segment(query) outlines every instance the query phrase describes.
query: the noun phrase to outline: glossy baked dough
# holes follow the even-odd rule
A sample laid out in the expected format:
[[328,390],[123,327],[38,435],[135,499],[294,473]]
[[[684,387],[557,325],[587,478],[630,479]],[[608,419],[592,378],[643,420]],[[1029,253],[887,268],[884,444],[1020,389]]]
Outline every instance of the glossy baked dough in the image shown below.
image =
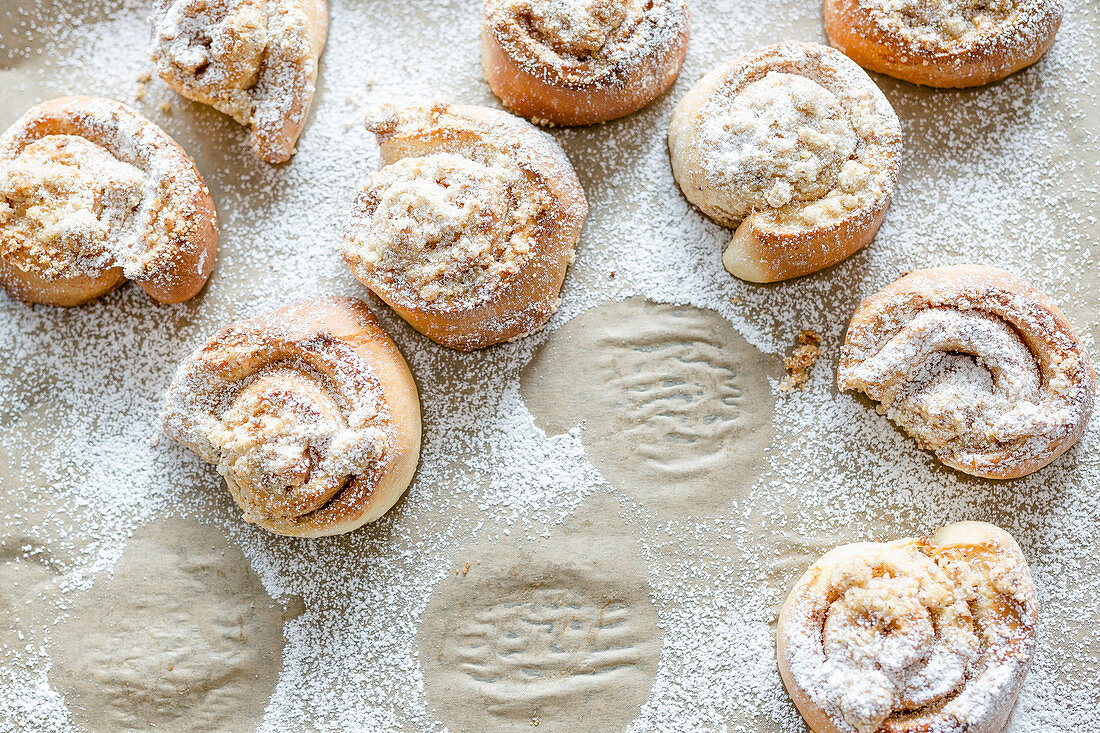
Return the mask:
[[483,7],[482,58],[486,77],[492,90],[510,110],[540,124],[585,125],[622,117],[650,104],[675,81],[687,51],[690,23],[687,0],[486,0]]
[[971,474],[991,478],[1014,478],[1041,469],[1071,447],[1082,434],[1093,408],[1095,386],[1092,364],[1076,333],[1056,305],[1022,278],[989,266],[959,265],[917,271],[906,275],[861,303],[849,325],[838,373],[839,388],[860,390],[881,404],[883,412],[949,466]]
[[1050,48],[1062,20],[1063,6],[1061,0],[824,0],[823,8],[825,27],[831,43],[865,68],[911,82],[937,87],[968,87],[986,84],[1005,77],[1036,62]]
[[1025,557],[1016,541],[1005,531],[983,522],[959,522],[941,529],[931,537],[851,544],[832,550],[810,567],[791,591],[780,612],[777,630],[777,653],[781,679],[813,733],[995,733],[1003,729],[1022,686],[1036,648],[1039,605]]
[[325,0],[156,0],[154,11],[154,41],[152,55],[158,74],[174,89],[187,98],[210,105],[251,129],[251,148],[260,159],[272,163],[286,162],[294,153],[296,142],[304,128],[316,86],[318,63],[327,37],[328,15]]

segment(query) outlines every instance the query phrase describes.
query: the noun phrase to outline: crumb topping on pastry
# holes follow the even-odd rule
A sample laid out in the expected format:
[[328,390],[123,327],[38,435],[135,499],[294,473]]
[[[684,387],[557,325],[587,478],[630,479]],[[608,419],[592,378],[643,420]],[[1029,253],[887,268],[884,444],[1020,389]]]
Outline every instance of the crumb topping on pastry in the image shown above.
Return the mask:
[[837,51],[812,44],[788,43],[767,50],[759,57],[724,70],[725,77],[705,96],[692,116],[693,136],[683,151],[689,165],[698,166],[707,213],[726,226],[734,226],[755,213],[768,228],[783,232],[819,228],[872,209],[891,195],[896,173],[901,124],[887,102],[865,73]]
[[988,33],[1001,27],[1011,20],[1022,3],[1018,0],[860,0],[862,4],[872,10],[877,21],[881,26],[918,46],[933,48],[966,42],[975,36]]
[[816,577],[795,589],[791,617],[785,622],[787,663],[794,680],[842,731],[877,733],[888,723],[906,720],[930,730],[967,731],[996,715],[1003,696],[1025,675],[1034,645],[1036,598],[1025,561],[1019,553],[992,539],[981,544],[936,546],[926,538],[854,545],[827,554],[811,571]]
[[485,154],[474,158],[441,151],[421,157],[404,158],[373,172],[361,192],[345,237],[344,253],[354,268],[362,268],[399,295],[442,307],[467,307],[490,297],[514,278],[535,251],[540,219],[551,205],[542,189],[506,155]]
[[163,413],[164,433],[194,450],[203,460],[216,465],[249,522],[301,518],[325,507],[343,492],[356,489],[358,478],[371,477],[391,443],[389,410],[374,367],[355,350],[354,339],[325,332],[301,333],[300,323],[252,321],[226,327],[182,364],[167,395]]
[[162,0],[154,25],[153,60],[160,76],[184,96],[212,106],[243,124],[250,125],[258,148],[279,148],[284,129],[306,116],[315,88],[316,63],[309,19],[298,3],[287,0]]
[[489,0],[486,4],[486,25],[512,58],[521,63],[531,72],[542,75],[556,84],[610,83],[626,67],[672,44],[679,35],[686,21],[687,11],[684,0]]
[[268,0],[196,0],[195,2],[173,3],[156,27],[157,43],[154,52],[159,71],[189,84],[199,84],[210,96],[210,103],[242,124],[249,124],[254,105],[250,92],[256,84],[268,42]]
[[12,160],[0,160],[0,256],[48,280],[98,274],[111,267],[122,266],[133,276],[135,267],[119,233],[132,227],[135,212],[140,205],[147,177],[141,170],[117,159],[102,148],[81,137],[70,135],[52,135],[33,141]]
[[220,453],[217,469],[236,490],[246,521],[269,518],[302,516],[320,507],[344,487],[348,477],[368,472],[373,461],[380,456],[385,445],[385,436],[359,413],[344,415],[332,394],[324,389],[315,376],[296,369],[277,365],[258,374],[237,394],[231,406],[212,427],[209,437],[211,444]]
[[605,47],[611,36],[627,17],[629,3],[612,0],[530,0],[526,6],[532,28],[543,39],[552,40],[556,49],[575,56],[590,55],[598,52]]
[[714,105],[713,114],[706,115],[704,136],[713,144],[713,156],[709,160],[710,172],[716,186],[730,187],[731,218],[740,219],[755,211],[819,199],[838,185],[842,167],[856,150],[857,138],[847,115],[838,99],[828,90],[807,77],[779,72],[772,72],[748,85],[727,103]]

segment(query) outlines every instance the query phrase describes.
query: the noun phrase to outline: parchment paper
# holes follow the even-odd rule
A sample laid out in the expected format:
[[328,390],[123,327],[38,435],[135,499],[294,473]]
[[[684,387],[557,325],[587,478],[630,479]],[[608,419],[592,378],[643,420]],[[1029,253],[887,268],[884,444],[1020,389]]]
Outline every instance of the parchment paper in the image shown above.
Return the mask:
[[[1098,8],[1091,0],[1070,0],[1055,48],[1036,66],[988,89],[938,92],[875,76],[904,123],[905,155],[895,201],[874,245],[834,268],[797,281],[762,287],[737,282],[719,264],[728,233],[689,208],[671,181],[664,138],[671,107],[702,74],[730,55],[783,39],[824,41],[817,0],[693,1],[693,38],[680,80],[662,100],[632,117],[591,128],[554,131],[579,172],[592,210],[555,319],[536,336],[467,355],[428,343],[377,301],[368,301],[408,358],[422,394],[426,433],[421,468],[407,495],[383,520],[348,536],[312,541],[277,538],[244,523],[214,469],[158,436],[159,399],[180,359],[224,324],[302,297],[333,293],[368,297],[338,256],[339,228],[359,182],[377,166],[377,152],[360,119],[373,103],[440,98],[496,106],[479,73],[476,2],[335,2],[313,115],[292,163],[272,168],[250,157],[243,131],[229,119],[138,77],[149,68],[146,10],[140,2],[0,2],[0,128],[39,100],[66,93],[102,94],[126,101],[158,123],[194,157],[216,200],[223,235],[214,276],[201,295],[180,307],[158,307],[132,286],[78,309],[28,308],[0,295],[0,643],[0,730],[466,730],[802,731],[804,726],[781,686],[774,660],[774,617],[789,587],[810,562],[838,543],[919,535],[961,518],[994,521],[1014,533],[1029,557],[1043,603],[1040,649],[1009,730],[1082,731],[1100,719],[1100,613],[1095,522],[1100,513],[1100,429],[1095,418],[1078,446],[1045,470],[1017,482],[988,482],[944,469],[862,400],[835,392],[836,358],[847,321],[859,301],[910,268],[965,261],[988,262],[1023,274],[1060,303],[1094,355],[1100,332],[1100,273],[1097,266]],[[821,333],[824,351],[803,392],[780,393],[781,359],[804,327]]]

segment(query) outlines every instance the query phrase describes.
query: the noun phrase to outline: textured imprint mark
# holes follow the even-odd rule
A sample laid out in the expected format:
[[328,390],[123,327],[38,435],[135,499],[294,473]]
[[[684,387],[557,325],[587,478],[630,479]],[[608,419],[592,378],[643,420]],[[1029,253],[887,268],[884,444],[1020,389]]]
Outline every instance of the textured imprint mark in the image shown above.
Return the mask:
[[429,704],[452,731],[527,730],[537,724],[540,731],[622,730],[636,714],[652,686],[659,650],[659,635],[644,570],[634,554],[633,542],[611,531],[600,537],[598,528],[590,537],[553,537],[540,547],[485,544],[462,555],[473,562],[465,574],[450,575],[437,586],[424,615],[420,644]]
[[764,467],[764,455],[773,434],[774,395],[766,378],[779,376],[779,358],[768,358],[746,342],[728,323],[714,312],[694,308],[657,304],[636,298],[604,305],[578,317],[551,335],[522,373],[522,393],[538,424],[552,434],[580,425],[587,453],[611,484],[665,510],[680,508],[690,513],[720,509],[747,492]]
[[527,688],[519,697],[538,698],[552,694],[562,678],[575,677],[575,683],[566,686],[580,688],[614,685],[616,676],[627,673],[639,660],[640,651],[632,639],[635,629],[628,604],[613,596],[601,595],[596,597],[577,590],[577,574],[565,568],[558,577],[548,579],[546,584],[513,588],[496,602],[478,610],[456,632],[453,653],[460,669],[473,679],[490,687],[498,687],[498,705],[506,707],[512,704],[520,688]]
[[727,358],[714,332],[694,310],[657,305],[649,310],[652,317],[630,325],[629,330],[610,329],[597,340],[596,351],[601,371],[609,377],[608,384],[619,392],[617,402],[624,437],[634,444],[637,455],[649,468],[672,474],[678,474],[721,467],[724,452],[717,448],[727,442],[737,440],[741,431],[750,427],[752,416],[733,361]]
[[187,520],[169,518],[137,529],[110,577],[99,577],[90,591],[75,596],[73,606],[52,634],[50,679],[84,730],[232,731],[257,729],[281,668],[282,624],[296,613],[275,606],[241,552],[230,545],[219,530]]

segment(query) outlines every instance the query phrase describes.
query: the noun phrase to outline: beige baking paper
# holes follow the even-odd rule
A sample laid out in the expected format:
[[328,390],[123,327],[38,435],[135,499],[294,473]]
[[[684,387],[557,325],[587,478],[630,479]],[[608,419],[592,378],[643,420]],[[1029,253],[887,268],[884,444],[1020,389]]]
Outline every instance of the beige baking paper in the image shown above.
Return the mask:
[[[405,498],[380,522],[346,536],[312,541],[277,538],[244,523],[215,471],[159,435],[158,404],[178,362],[220,326],[302,297],[333,293],[368,298],[338,255],[339,229],[359,183],[377,166],[377,150],[360,121],[379,102],[435,99],[496,105],[479,73],[477,2],[332,2],[330,36],[309,126],[290,165],[272,167],[251,158],[243,131],[225,116],[174,95],[150,70],[145,3],[0,2],[0,128],[41,99],[76,92],[124,100],[162,126],[195,158],[219,208],[221,246],[214,275],[202,295],[178,307],[158,307],[132,286],[78,309],[29,308],[0,295],[0,730],[747,731],[804,731],[774,668],[774,620],[787,590],[807,565],[837,543],[918,535],[960,518],[994,521],[1014,533],[1028,555],[1043,603],[1040,648],[1009,731],[1082,731],[1100,717],[1100,592],[1095,523],[1100,516],[1100,420],[1053,466],[1019,481],[989,482],[944,469],[862,400],[835,392],[835,367],[846,323],[859,301],[908,269],[952,262],[983,261],[1022,273],[1060,304],[1094,355],[1100,332],[1097,196],[1100,108],[1097,99],[1099,8],[1090,0],[1070,0],[1056,46],[1038,65],[988,89],[937,92],[875,76],[902,119],[906,147],[897,194],[875,244],[832,269],[793,282],[761,286],[737,282],[722,270],[719,256],[730,233],[704,219],[681,199],[668,169],[664,135],[672,106],[703,73],[733,54],[782,39],[824,41],[816,0],[693,0],[693,39],[680,81],[658,103],[628,118],[592,128],[553,131],[578,170],[592,210],[556,316],[537,336],[470,354],[450,353],[418,335],[377,301],[367,300],[408,359],[421,390],[426,432],[421,467]],[[782,360],[803,328],[820,333],[823,351],[803,391],[781,393]]]

